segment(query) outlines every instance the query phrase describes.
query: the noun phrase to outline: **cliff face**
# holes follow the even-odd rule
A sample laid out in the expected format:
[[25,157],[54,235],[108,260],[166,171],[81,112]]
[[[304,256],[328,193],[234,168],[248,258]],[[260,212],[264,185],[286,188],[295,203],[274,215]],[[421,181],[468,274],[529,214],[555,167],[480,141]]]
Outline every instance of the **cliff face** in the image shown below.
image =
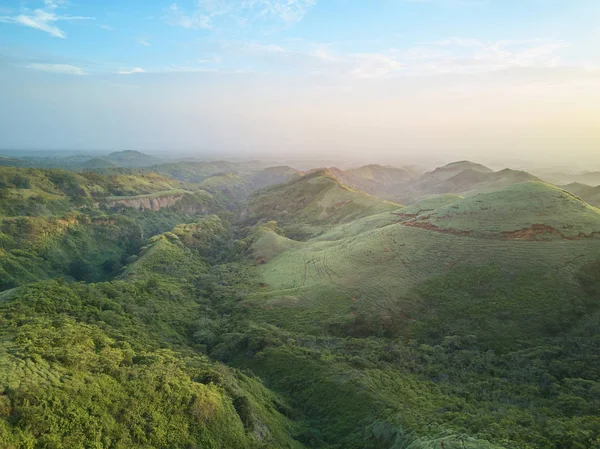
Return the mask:
[[158,197],[145,197],[131,198],[112,201],[109,206],[113,207],[119,205],[139,209],[148,209],[156,211],[174,206],[178,202],[185,196],[181,194]]
[[169,208],[177,209],[178,211],[192,213],[206,213],[208,210],[206,205],[195,202],[190,203],[186,201],[187,204],[178,204],[187,196],[183,194],[177,194],[173,195],[168,195],[157,197],[145,197],[143,196],[131,198],[114,200],[108,204],[112,207],[121,206],[129,207],[137,209],[158,211],[162,209]]

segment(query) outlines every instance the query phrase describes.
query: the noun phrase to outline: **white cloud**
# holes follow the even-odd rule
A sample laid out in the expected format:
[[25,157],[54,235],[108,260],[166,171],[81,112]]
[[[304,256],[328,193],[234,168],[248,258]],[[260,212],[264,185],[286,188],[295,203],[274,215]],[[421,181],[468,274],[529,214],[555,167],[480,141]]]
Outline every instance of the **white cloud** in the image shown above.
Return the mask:
[[222,20],[219,24],[232,23],[238,26],[260,21],[281,22],[290,25],[301,20],[316,3],[316,0],[198,0],[196,9],[191,13],[187,13],[176,2],[169,7],[165,18],[168,24],[190,29],[208,29],[214,27],[215,21]]
[[189,15],[184,12],[175,2],[167,9],[165,19],[169,25],[178,26],[187,29],[210,29],[212,25],[210,17],[207,15],[202,13],[198,10]]
[[257,13],[258,17],[263,17],[279,19],[289,24],[300,21],[316,3],[316,0],[244,0],[241,7],[253,10]]
[[145,73],[145,70],[139,67],[135,67],[137,68],[129,69],[122,69],[117,72],[117,74],[127,75],[139,73]]
[[91,20],[91,17],[71,16],[63,16],[57,15],[54,11],[64,2],[49,0],[44,0],[45,7],[37,9],[33,11],[25,10],[20,14],[12,16],[4,16],[0,17],[0,22],[18,24],[43,31],[54,37],[65,39],[67,34],[55,24],[56,22],[78,20]]
[[222,41],[218,43],[220,53],[227,57],[227,61],[236,61],[239,67],[268,72],[278,72],[299,73],[357,79],[364,79],[442,75],[472,75],[497,72],[505,70],[530,68],[538,69],[572,66],[561,60],[561,51],[569,46],[566,42],[548,39],[508,40],[499,40],[491,41],[454,37],[434,42],[426,42],[414,47],[399,49],[390,49],[368,53],[358,53],[335,51],[336,44],[320,44],[303,41],[286,41],[285,45],[236,41]]
[[151,46],[151,44],[146,40],[142,38],[137,38],[136,41],[139,44],[143,46]]
[[197,59],[196,62],[202,64],[207,64],[211,63],[218,64],[222,62],[222,58],[219,56],[214,56],[214,57],[207,59]]
[[381,78],[389,75],[402,69],[402,65],[394,58],[383,54],[358,54],[353,56],[356,66],[348,73],[352,77],[361,79],[374,78]]
[[406,50],[395,50],[391,52],[406,69],[406,74],[415,75],[441,74],[446,73],[471,74],[482,73],[518,67],[554,67],[561,64],[559,51],[570,45],[562,41],[546,39],[486,41],[453,37],[449,39],[428,43]]
[[110,31],[114,30],[114,28],[112,26],[108,25],[100,25],[100,28]]
[[33,63],[24,67],[31,69],[48,72],[61,74],[74,75],[78,76],[87,75],[87,74],[83,68],[72,65],[66,64]]

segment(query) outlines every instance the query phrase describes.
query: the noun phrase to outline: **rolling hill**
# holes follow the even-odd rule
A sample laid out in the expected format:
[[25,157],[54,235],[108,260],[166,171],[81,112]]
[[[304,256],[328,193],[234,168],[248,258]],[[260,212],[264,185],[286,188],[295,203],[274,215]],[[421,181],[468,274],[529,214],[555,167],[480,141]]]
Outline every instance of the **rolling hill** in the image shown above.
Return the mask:
[[371,165],[361,167],[347,170],[329,169],[341,182],[358,190],[383,198],[389,198],[403,191],[407,185],[415,181],[420,177],[420,173],[411,168],[400,168],[389,166]]
[[565,190],[574,194],[580,197],[587,202],[592,205],[596,206],[600,206],[600,185],[595,187],[584,184],[578,183],[572,183],[561,187]]
[[451,202],[429,211],[427,205],[414,204],[414,209],[421,209],[417,214],[407,213],[408,218],[402,225],[446,232],[475,236],[500,237],[507,239],[539,239],[556,238],[567,239],[590,238],[600,234],[600,211],[569,192],[547,184],[538,182],[525,182],[501,189],[484,193]]
[[399,192],[415,200],[405,207],[352,188],[351,182],[382,188],[397,185],[398,169],[373,165],[348,171],[318,170],[303,175],[287,167],[233,167],[216,163],[162,164],[164,173],[152,173],[154,168],[108,170],[105,174],[0,167],[0,447],[86,447],[274,449],[575,449],[599,446],[600,393],[600,210],[584,201],[594,188],[577,184],[558,189],[522,171],[497,171],[463,160],[405,182]]
[[321,170],[286,184],[274,186],[258,192],[250,201],[248,207],[248,218],[251,222],[275,220],[290,232],[303,236],[314,236],[335,225],[378,213],[397,209],[399,205],[378,199],[344,185],[329,170]]
[[138,151],[126,150],[125,151],[113,152],[102,158],[118,166],[131,168],[134,167],[149,167],[160,163],[160,159],[150,155]]
[[517,170],[506,169],[495,172],[490,169],[479,164],[465,161],[449,164],[424,175],[416,181],[405,185],[401,192],[396,195],[394,199],[405,204],[413,203],[425,199],[429,196],[450,193],[459,194],[465,196],[471,196],[488,190],[500,188],[528,181],[540,181],[540,179],[529,173]]
[[[574,270],[593,260],[600,246],[600,211],[567,192],[546,184],[534,182],[522,184],[465,199],[443,198],[435,204],[430,202],[361,219],[354,223],[340,226],[340,233],[335,228],[301,246],[285,245],[290,248],[260,268],[265,284],[269,286],[268,305],[281,295],[297,297],[294,308],[287,307],[279,322],[278,307],[270,307],[266,314],[281,325],[313,332],[328,323],[350,319],[353,310],[360,310],[372,316],[394,310],[399,314],[389,323],[402,333],[410,328],[404,326],[419,317],[411,294],[429,279],[457,272],[466,275],[460,271],[471,266],[491,271],[490,283],[512,285],[518,278],[519,288],[526,286],[525,273],[547,276],[555,272],[562,279],[572,278]],[[530,314],[543,309],[544,320],[553,315],[558,322],[566,318],[551,311],[559,299],[538,297],[540,302],[523,305]],[[533,330],[529,325],[501,338],[513,341]],[[569,306],[568,294],[572,286],[563,286],[558,291],[563,292],[562,301],[567,301],[556,310]],[[513,299],[506,298],[506,313],[515,313]],[[545,290],[553,282],[540,280],[538,287]],[[416,313],[406,322],[402,317],[409,309]],[[359,232],[348,232],[352,225]],[[483,321],[496,320],[492,315]],[[375,313],[367,311],[374,307]]]
[[287,166],[278,166],[274,167],[268,167],[258,172],[247,176],[248,181],[252,184],[255,189],[260,189],[274,185],[283,184],[297,179],[302,175],[299,171]]

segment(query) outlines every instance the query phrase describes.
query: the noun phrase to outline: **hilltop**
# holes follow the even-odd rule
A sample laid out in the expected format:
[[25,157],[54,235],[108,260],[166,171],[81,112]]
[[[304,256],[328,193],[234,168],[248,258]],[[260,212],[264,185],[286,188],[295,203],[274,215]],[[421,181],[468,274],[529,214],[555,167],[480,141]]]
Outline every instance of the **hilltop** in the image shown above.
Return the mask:
[[466,161],[449,164],[424,175],[414,182],[404,186],[404,190],[395,197],[399,202],[408,203],[413,203],[434,195],[453,193],[465,196],[471,196],[485,191],[504,187],[528,181],[540,181],[540,179],[529,173],[523,171],[508,169],[504,169],[496,172],[482,165]]
[[459,199],[431,210],[425,205],[415,204],[412,209],[422,209],[416,214],[400,211],[400,216],[409,217],[403,224],[409,226],[475,236],[500,236],[507,239],[565,238],[572,239],[600,236],[600,211],[574,195],[551,185],[539,182],[525,182],[501,189],[480,194],[467,198]]
[[457,161],[438,168],[426,174],[428,178],[437,179],[441,181],[449,179],[463,171],[468,170],[479,173],[492,173],[493,170],[481,164],[469,161]]
[[160,161],[160,159],[138,151],[130,150],[114,152],[102,158],[118,166],[125,167],[141,167],[157,165]]
[[347,222],[372,214],[397,209],[399,205],[373,197],[344,185],[329,170],[320,170],[288,183],[268,188],[258,192],[250,201],[248,207],[248,219],[255,221],[265,221],[274,220],[290,231],[302,235],[315,235],[336,224]]
[[600,206],[600,185],[595,187],[584,184],[578,183],[572,183],[561,187],[564,188],[563,189],[576,195],[580,197],[590,204],[596,206]]
[[292,167],[284,166],[276,166],[274,167],[268,167],[260,171],[249,176],[248,181],[253,185],[255,189],[260,189],[274,185],[286,183],[297,179],[301,177],[301,173]]

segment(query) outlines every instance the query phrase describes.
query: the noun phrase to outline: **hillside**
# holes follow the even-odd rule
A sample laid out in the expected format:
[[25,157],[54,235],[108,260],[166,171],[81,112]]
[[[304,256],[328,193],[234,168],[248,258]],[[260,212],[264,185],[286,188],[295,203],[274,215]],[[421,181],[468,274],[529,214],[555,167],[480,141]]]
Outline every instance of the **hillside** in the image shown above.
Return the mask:
[[431,172],[424,174],[429,178],[436,179],[440,181],[444,181],[466,170],[479,173],[492,173],[493,170],[481,164],[469,161],[460,161],[456,162],[453,162],[441,167],[437,168]]
[[258,192],[250,201],[248,207],[248,218],[253,222],[275,220],[290,232],[305,236],[310,235],[316,235],[336,224],[347,222],[366,216],[381,212],[394,210],[398,208],[397,204],[381,200],[350,188],[341,183],[332,173],[326,170],[321,170],[286,184],[272,187]]
[[600,236],[600,210],[596,209],[574,195],[551,185],[538,182],[526,182],[451,202],[431,210],[424,205],[415,204],[413,208],[422,210],[414,216],[409,211],[406,219],[402,220],[402,225],[445,232],[475,236],[498,237],[506,239],[574,239]]
[[238,174],[239,170],[236,165],[225,161],[182,161],[174,163],[165,163],[153,166],[150,170],[181,181],[192,182],[201,182],[208,177],[220,174]]
[[127,150],[125,151],[113,152],[101,158],[120,167],[146,167],[156,165],[160,163],[160,159],[147,154],[131,150]]
[[[0,248],[0,442],[13,447],[85,447],[281,449],[556,449],[593,447],[600,439],[597,411],[600,405],[600,332],[600,211],[566,190],[534,180],[522,171],[493,172],[461,161],[438,173],[436,182],[468,193],[423,194],[424,198],[405,207],[370,196],[343,183],[332,170],[317,170],[302,176],[286,167],[213,173],[196,182],[177,180],[149,169],[111,171],[104,174],[16,168],[0,168],[1,195]],[[254,175],[268,183],[292,177],[291,181],[255,191]],[[366,179],[379,168],[367,168],[361,174]],[[568,188],[585,192],[588,186],[574,185]],[[486,190],[507,180],[508,185]]]
[[228,205],[204,190],[186,190],[190,186],[155,174],[121,175],[100,175],[92,173],[77,173],[56,169],[46,170],[2,167],[0,174],[0,288],[11,288],[32,281],[63,276],[80,281],[100,281],[109,279],[119,273],[127,257],[138,250],[144,239],[172,228],[181,221],[223,209]]
[[247,177],[248,181],[252,184],[255,189],[260,189],[274,185],[283,184],[298,179],[301,175],[299,171],[287,166],[277,166],[275,167],[268,167],[256,173],[251,174]]
[[[600,238],[585,238],[600,225],[598,211],[567,192],[547,184],[530,182],[467,198],[446,194],[391,212],[384,212],[335,227],[318,237],[302,243],[284,241],[271,230],[268,244],[258,239],[255,251],[276,250],[257,265],[262,287],[240,304],[252,321],[274,326],[295,344],[274,343],[257,358],[242,362],[287,392],[300,404],[343,433],[348,419],[359,421],[401,402],[407,411],[386,418],[387,430],[396,436],[424,421],[453,426],[451,417],[461,415],[467,422],[493,422],[501,416],[523,413],[529,425],[515,425],[509,433],[511,441],[521,440],[513,447],[556,447],[553,438],[545,439],[552,426],[543,418],[533,417],[543,404],[555,408],[562,426],[579,420],[560,404],[567,396],[549,400],[545,393],[533,393],[546,374],[552,372],[565,395],[575,395],[564,376],[579,372],[574,366],[555,369],[539,358],[555,343],[554,351],[565,359],[591,362],[598,339],[580,340],[600,320],[600,299],[595,286],[599,285],[598,257]],[[382,342],[381,354],[397,351],[386,359],[391,365],[366,362],[360,355],[378,351],[368,346],[365,339]],[[498,435],[488,427],[479,441],[457,436],[467,448],[494,447],[489,441],[498,441]],[[553,227],[565,235],[504,235],[538,225]],[[416,447],[439,447],[441,438],[451,448],[454,440],[447,432],[445,436],[414,443]],[[456,414],[439,414],[434,411],[468,397],[472,408],[463,402]],[[514,363],[527,368],[539,363],[531,382],[520,375]],[[588,393],[580,392],[582,416],[592,417]],[[416,219],[436,223],[439,228],[406,226]],[[305,352],[318,351],[328,362],[313,362]],[[520,376],[507,384],[495,375]],[[595,385],[600,379],[600,372],[585,377]],[[523,407],[518,399],[526,394],[530,405]],[[403,343],[414,340],[415,352]],[[483,374],[482,369],[498,370],[492,375]],[[486,389],[493,384],[494,397]],[[345,409],[344,418],[335,411]]]
[[[48,216],[54,214],[62,214],[85,207],[113,206],[117,204],[138,208],[158,209],[162,207],[157,200],[153,204],[148,200],[155,198],[165,198],[167,207],[173,206],[178,201],[201,189],[196,185],[191,185],[153,173],[100,175],[92,172],[77,173],[59,169],[28,169],[0,167],[0,215],[9,216],[29,215],[40,216]],[[203,204],[208,204],[204,195],[202,199]]]
[[551,171],[549,172],[541,172],[539,176],[548,182],[556,184],[566,184],[577,183],[592,186],[600,186],[600,171],[576,172],[561,172]]
[[541,181],[537,177],[527,172],[509,169],[500,170],[496,172],[478,164],[460,162],[436,169],[432,172],[426,174],[416,181],[405,186],[401,192],[394,197],[398,202],[411,203],[425,199],[430,196],[451,193],[470,196],[493,189],[501,188],[528,181]]
[[572,183],[567,185],[561,187],[561,188],[578,196],[590,204],[596,206],[600,206],[600,185],[595,187],[584,184],[578,183]]

